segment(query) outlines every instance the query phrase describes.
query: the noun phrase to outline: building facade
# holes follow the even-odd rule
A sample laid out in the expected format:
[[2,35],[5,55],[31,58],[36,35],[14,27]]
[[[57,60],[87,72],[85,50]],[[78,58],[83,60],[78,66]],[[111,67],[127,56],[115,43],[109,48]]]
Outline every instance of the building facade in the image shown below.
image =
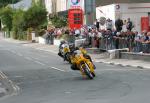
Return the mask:
[[57,12],[66,11],[67,9],[67,0],[57,0]]
[[[75,0],[45,0],[45,6],[49,14],[58,13],[60,13],[62,15],[67,15],[67,12],[70,8],[69,5],[72,4],[72,1],[77,1]],[[95,17],[96,13],[95,0],[76,0],[79,1],[80,6],[83,10],[84,18],[83,17],[84,23],[84,24],[91,25],[92,25],[95,20],[96,16]],[[66,14],[64,14],[65,12]]]
[[119,4],[114,4],[103,6],[101,6],[96,8],[96,18],[99,19],[101,17],[105,17],[106,19],[109,18],[115,22],[115,20],[119,18],[123,20],[123,21],[128,19],[129,17],[133,23],[134,27],[135,30],[139,32],[143,31],[144,30],[150,31],[150,6],[149,8],[150,3],[121,3]]

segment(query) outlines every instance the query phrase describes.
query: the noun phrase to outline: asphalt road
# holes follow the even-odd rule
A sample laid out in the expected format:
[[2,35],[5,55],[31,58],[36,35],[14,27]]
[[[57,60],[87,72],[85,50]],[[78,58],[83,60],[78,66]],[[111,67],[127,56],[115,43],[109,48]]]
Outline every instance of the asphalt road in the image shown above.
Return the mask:
[[93,80],[83,79],[78,71],[72,71],[68,63],[63,62],[63,60],[55,54],[34,49],[22,46],[22,44],[9,43],[1,40],[0,43],[0,70],[12,81],[21,89],[16,95],[11,95],[0,99],[0,103],[149,103],[150,101],[150,70],[141,70],[137,68],[108,65],[99,63],[95,63],[97,68],[96,73],[97,77]]

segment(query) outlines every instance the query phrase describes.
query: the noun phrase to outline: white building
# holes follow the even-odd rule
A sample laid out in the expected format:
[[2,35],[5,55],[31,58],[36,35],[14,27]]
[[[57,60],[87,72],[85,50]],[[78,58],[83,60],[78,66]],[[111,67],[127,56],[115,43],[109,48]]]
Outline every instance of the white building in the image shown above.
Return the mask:
[[[117,18],[121,18],[123,20],[127,20],[127,18],[130,18],[134,25],[136,30],[140,32],[145,28],[149,28],[150,24],[150,22],[145,20],[149,20],[146,18],[150,18],[150,3],[129,3],[131,4],[127,3],[121,3],[119,4],[114,4],[98,7],[96,9],[96,18],[99,19],[100,17],[104,17],[112,19],[114,22]],[[148,26],[148,27],[145,26],[149,25]]]
[[45,6],[49,14],[56,12],[66,11],[67,9],[67,1],[65,0],[45,0]]
[[45,0],[45,7],[48,13],[52,13],[52,0]]
[[67,0],[57,0],[57,12],[64,11],[68,10],[67,9]]

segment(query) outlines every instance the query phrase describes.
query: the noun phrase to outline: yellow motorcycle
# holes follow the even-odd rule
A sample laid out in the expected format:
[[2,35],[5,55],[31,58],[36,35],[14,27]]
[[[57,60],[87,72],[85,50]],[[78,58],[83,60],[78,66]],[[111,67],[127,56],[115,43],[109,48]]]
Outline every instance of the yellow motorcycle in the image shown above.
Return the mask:
[[73,64],[76,64],[76,66],[80,71],[83,77],[86,76],[90,78],[91,79],[93,79],[95,76],[94,66],[92,62],[84,56],[84,55],[81,50],[77,50],[75,54],[70,56],[71,60],[72,65]]

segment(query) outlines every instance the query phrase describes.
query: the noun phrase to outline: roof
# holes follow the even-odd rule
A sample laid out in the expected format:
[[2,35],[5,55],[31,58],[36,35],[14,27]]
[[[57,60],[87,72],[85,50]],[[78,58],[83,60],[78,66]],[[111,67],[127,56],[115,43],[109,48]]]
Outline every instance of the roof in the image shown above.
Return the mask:
[[11,4],[11,7],[17,9],[21,8],[25,10],[26,10],[31,7],[31,5],[32,1],[30,0],[23,0],[15,4]]

